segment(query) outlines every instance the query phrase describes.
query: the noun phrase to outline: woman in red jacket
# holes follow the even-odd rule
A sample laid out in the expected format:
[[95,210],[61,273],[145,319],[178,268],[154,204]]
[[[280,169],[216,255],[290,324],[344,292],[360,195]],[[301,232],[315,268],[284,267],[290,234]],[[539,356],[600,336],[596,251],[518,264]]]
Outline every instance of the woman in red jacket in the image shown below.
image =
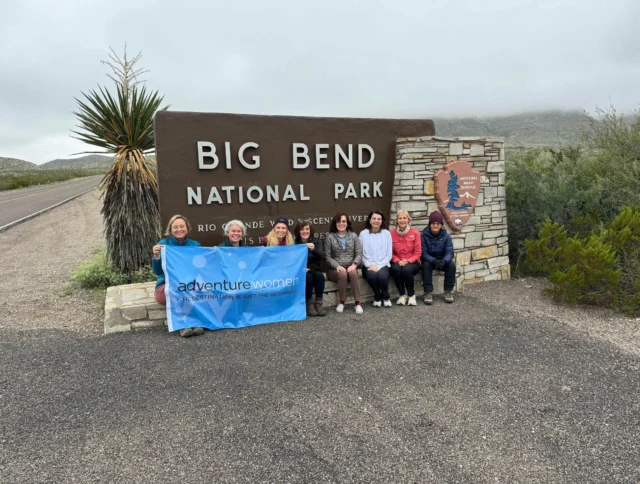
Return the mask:
[[390,271],[399,292],[398,305],[404,305],[417,306],[414,289],[414,277],[420,269],[420,261],[422,249],[421,244],[420,233],[415,229],[410,226],[411,218],[407,211],[401,210],[397,212],[396,221],[396,228],[391,231],[392,243],[392,255]]

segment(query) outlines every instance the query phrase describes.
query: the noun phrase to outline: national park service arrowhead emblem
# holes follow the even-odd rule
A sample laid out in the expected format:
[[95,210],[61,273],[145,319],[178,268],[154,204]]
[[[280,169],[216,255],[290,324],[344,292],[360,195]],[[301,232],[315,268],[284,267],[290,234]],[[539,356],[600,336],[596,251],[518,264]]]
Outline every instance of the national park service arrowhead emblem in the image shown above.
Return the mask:
[[480,188],[481,176],[479,172],[472,170],[472,164],[465,161],[456,161],[448,164],[434,176],[435,194],[438,205],[450,228],[456,231],[461,230],[472,214],[476,205]]

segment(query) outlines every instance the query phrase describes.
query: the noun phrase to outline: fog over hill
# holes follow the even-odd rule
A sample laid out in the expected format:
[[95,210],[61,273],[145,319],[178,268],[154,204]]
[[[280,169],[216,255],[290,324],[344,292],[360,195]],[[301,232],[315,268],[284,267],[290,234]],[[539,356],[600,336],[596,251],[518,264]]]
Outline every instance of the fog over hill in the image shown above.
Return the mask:
[[555,147],[578,143],[581,129],[587,124],[588,117],[585,113],[578,111],[546,111],[544,112],[518,114],[507,116],[477,118],[473,117],[465,118],[433,118],[437,135],[448,137],[465,136],[496,136],[505,137],[505,146],[542,146]]

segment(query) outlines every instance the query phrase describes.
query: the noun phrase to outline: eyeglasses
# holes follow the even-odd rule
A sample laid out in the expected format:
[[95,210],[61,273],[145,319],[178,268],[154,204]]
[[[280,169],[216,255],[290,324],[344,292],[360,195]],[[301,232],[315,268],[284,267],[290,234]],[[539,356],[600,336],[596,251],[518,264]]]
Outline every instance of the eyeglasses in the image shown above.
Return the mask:
[[336,223],[338,224],[345,224],[349,223],[345,220],[341,220]]

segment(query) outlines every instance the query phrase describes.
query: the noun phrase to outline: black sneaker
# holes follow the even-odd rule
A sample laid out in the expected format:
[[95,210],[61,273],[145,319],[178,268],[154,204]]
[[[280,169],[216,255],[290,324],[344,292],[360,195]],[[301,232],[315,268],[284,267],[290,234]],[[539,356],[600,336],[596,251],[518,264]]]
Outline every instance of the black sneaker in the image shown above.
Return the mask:
[[433,296],[431,292],[427,292],[429,293],[425,293],[424,299],[424,303],[427,305],[432,305],[433,303]]
[[454,301],[452,291],[446,291],[444,296],[445,302],[449,303],[453,303]]

